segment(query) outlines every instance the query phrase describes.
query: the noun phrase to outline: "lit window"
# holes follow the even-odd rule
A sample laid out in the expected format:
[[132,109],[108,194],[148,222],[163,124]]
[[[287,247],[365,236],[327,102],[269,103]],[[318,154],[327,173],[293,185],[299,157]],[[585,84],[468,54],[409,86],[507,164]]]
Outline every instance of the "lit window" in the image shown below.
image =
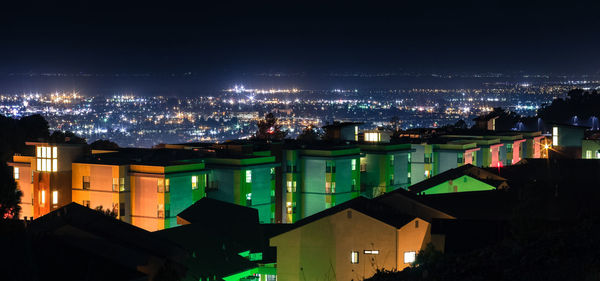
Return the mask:
[[119,191],[125,191],[125,178],[119,178]]
[[112,189],[113,192],[119,191],[119,178],[113,178]]
[[41,199],[40,197],[41,201],[41,204],[44,205],[46,200],[45,199],[45,192],[43,189],[41,192]]
[[287,181],[287,191],[288,193],[292,192],[292,181]]
[[170,179],[165,179],[165,192],[168,192],[166,193],[170,192]]
[[592,159],[592,151],[590,150],[586,150],[586,153],[585,158],[588,159]]
[[364,254],[368,254],[377,255],[379,254],[379,251],[377,250],[364,250]]
[[252,193],[247,193],[246,195],[246,199],[247,201],[251,201],[252,197]]
[[558,146],[558,127],[553,127],[552,134],[552,145],[554,146]]
[[192,189],[194,190],[198,188],[198,176],[193,176],[191,177]]
[[414,251],[410,251],[408,252],[404,252],[404,263],[408,264],[411,263],[415,262],[416,258],[416,252]]
[[157,217],[160,218],[164,218],[164,205],[162,204],[158,204],[157,209]]
[[356,159],[352,159],[351,162],[352,171],[355,171],[356,169],[356,161],[357,163]]
[[365,133],[365,141],[370,142],[379,142],[381,139],[381,134],[378,132],[372,132],[368,133]]
[[19,179],[19,169],[20,171],[19,167],[14,167],[14,179],[17,180]]
[[83,176],[82,181],[82,189],[86,189],[86,190],[90,189],[90,177],[88,176]]
[[351,254],[351,263],[354,264],[358,264],[359,260],[359,255],[358,257],[359,253],[356,251],[352,251]]
[[57,172],[57,147],[37,147],[36,157],[37,169],[38,171],[51,172]]
[[246,170],[246,183],[251,183],[252,181],[252,171],[250,170]]
[[157,179],[157,192],[160,193],[164,193],[165,189],[164,191],[164,179]]
[[295,181],[293,181],[293,187],[292,191],[295,192],[296,192],[296,190],[297,182]]
[[56,205],[57,203],[58,205],[58,191],[53,191],[52,194],[52,204]]
[[429,170],[425,170],[424,174],[425,176],[425,178],[429,178],[430,172]]

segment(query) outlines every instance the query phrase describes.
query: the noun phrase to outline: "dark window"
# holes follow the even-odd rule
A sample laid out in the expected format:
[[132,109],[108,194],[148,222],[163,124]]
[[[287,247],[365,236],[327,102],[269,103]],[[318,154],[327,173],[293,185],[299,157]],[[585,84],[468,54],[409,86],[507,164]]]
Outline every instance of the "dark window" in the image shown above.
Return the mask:
[[83,183],[82,188],[88,190],[86,189],[90,189],[90,177],[88,176],[83,176],[83,180],[82,178]]
[[119,216],[125,216],[125,203],[120,203],[119,206]]

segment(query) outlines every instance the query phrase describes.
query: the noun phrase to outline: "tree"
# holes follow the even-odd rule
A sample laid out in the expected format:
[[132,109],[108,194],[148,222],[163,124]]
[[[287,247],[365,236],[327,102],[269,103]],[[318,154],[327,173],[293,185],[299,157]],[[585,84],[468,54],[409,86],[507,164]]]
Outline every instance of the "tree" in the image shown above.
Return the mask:
[[5,163],[0,163],[0,219],[18,219],[21,208],[19,204],[21,203],[22,192],[18,188],[16,182],[14,181],[13,174],[10,168]]
[[117,213],[115,209],[113,208],[112,210],[107,208],[108,209],[104,209],[103,206],[98,206],[94,209],[97,211],[105,215],[115,218],[117,218]]
[[304,128],[302,132],[298,135],[297,140],[305,142],[313,142],[317,141],[321,139],[321,135],[317,132],[315,128],[311,126],[308,126]]
[[265,119],[258,122],[257,127],[258,125],[258,130],[252,139],[271,141],[276,140],[283,140],[287,134],[287,132],[281,130],[281,125],[277,125],[277,119],[272,113],[268,113],[265,117]]
[[108,140],[102,140],[100,139],[93,142],[89,145],[90,149],[102,150],[106,150],[117,149],[119,148],[118,144]]
[[69,131],[64,132],[60,131],[55,131],[50,135],[49,140],[51,142],[61,143],[78,144],[86,144],[86,142],[85,138],[82,138]]

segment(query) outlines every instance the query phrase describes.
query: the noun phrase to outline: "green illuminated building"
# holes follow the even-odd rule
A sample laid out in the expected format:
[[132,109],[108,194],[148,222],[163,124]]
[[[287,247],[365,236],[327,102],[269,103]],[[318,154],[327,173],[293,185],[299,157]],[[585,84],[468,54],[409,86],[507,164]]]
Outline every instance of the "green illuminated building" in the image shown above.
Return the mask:
[[411,165],[411,152],[414,152],[410,144],[372,143],[364,143],[359,145],[362,154],[360,159],[361,181],[361,192],[365,197],[372,198],[391,191],[401,188],[406,189],[411,183],[410,179]]

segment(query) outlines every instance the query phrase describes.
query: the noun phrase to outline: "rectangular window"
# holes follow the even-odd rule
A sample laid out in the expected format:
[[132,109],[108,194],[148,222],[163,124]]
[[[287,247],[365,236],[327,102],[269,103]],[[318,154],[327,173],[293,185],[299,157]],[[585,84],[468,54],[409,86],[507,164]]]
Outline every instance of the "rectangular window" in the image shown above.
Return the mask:
[[125,216],[126,212],[125,214],[125,203],[119,203],[119,216]]
[[357,163],[356,159],[352,159],[351,161],[351,165],[352,171],[355,171],[356,169],[356,163]]
[[457,163],[460,164],[464,164],[464,154],[462,153],[458,153],[457,158]]
[[41,191],[41,195],[40,202],[41,200],[41,205],[44,205],[46,201],[45,198],[45,191],[43,190]]
[[507,144],[507,152],[509,153],[513,152],[513,144]]
[[552,144],[553,146],[557,146],[559,145],[558,142],[558,127],[553,127],[552,134]]
[[165,189],[164,191],[164,179],[157,179],[157,192],[160,193],[164,193]]
[[125,184],[125,178],[119,178],[119,191],[126,191]]
[[198,176],[192,176],[191,179],[192,188],[193,190],[198,189]]
[[112,191],[115,192],[119,191],[119,178],[113,178],[112,187]]
[[169,218],[170,216],[170,204],[165,204],[165,218]]
[[165,192],[168,193],[170,192],[170,179],[166,179],[164,180],[165,182]]
[[354,264],[358,264],[359,262],[359,255],[358,251],[352,251],[351,254],[351,263]]
[[330,182],[326,182],[325,185],[325,193],[329,194],[333,192],[332,189],[332,183]]
[[290,193],[292,192],[292,181],[287,181],[287,192]]
[[252,171],[250,170],[246,170],[245,175],[246,173],[246,180],[245,178],[246,183],[251,183],[252,181]]
[[586,153],[585,158],[588,159],[592,159],[592,151],[590,150],[586,150]]
[[160,218],[164,218],[164,205],[162,204],[158,204],[157,209],[157,217]]
[[429,178],[430,176],[430,171],[429,170],[425,170],[424,174],[425,178]]
[[364,250],[364,254],[368,254],[377,255],[379,254],[379,251],[377,250]]
[[41,146],[36,148],[36,154],[37,160],[36,158],[37,167],[36,167],[38,171],[49,172],[57,172],[57,147],[47,147]]
[[82,183],[82,188],[86,190],[89,190],[90,188],[90,177],[88,176],[83,176],[82,181],[83,185]]
[[252,204],[252,193],[247,193],[246,196],[246,206],[251,206]]
[[390,166],[393,167],[394,166],[394,162],[395,158],[394,155],[390,155]]
[[294,192],[296,192],[297,182],[295,181],[293,181],[292,190]]
[[14,179],[17,180],[19,179],[19,174],[20,170],[19,167],[15,167],[13,168],[14,172],[13,170],[14,174]]
[[286,202],[287,214],[292,214],[292,202]]
[[408,252],[404,252],[404,262],[405,264],[409,264],[415,262],[416,258],[416,252],[414,251],[410,251]]
[[58,205],[58,191],[53,191],[52,194],[52,204],[56,205],[57,203]]

